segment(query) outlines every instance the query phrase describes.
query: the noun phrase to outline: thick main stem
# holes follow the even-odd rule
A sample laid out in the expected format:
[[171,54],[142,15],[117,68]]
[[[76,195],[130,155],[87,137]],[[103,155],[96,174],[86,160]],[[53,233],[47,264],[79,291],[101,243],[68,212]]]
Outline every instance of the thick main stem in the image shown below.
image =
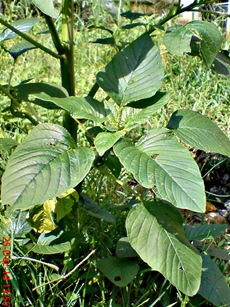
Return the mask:
[[[61,64],[61,71],[62,85],[68,92],[70,96],[75,96],[75,85],[74,62],[74,54],[73,23],[74,25],[73,16],[73,0],[63,0],[62,11],[62,36],[63,44],[65,52],[65,57],[60,60]],[[65,113],[63,120],[63,125],[70,133],[75,140],[77,140],[77,128],[78,126],[75,120],[71,117],[69,113]]]

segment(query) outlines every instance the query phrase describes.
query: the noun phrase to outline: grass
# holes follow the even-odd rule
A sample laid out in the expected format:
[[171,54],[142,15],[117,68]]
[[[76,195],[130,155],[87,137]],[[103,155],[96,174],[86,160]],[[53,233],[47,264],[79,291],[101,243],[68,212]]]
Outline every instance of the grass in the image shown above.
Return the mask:
[[[14,247],[14,255],[18,257],[28,257],[59,266],[59,273],[42,263],[19,259],[11,261],[12,279],[12,285],[14,289],[14,295],[12,299],[12,306],[75,306],[88,307],[111,306],[115,307],[122,306],[174,306],[208,306],[200,297],[190,299],[180,293],[173,287],[159,274],[153,271],[140,261],[140,271],[132,283],[124,288],[115,287],[111,282],[104,278],[103,274],[97,271],[95,264],[96,259],[92,256],[85,262],[69,278],[58,283],[51,281],[72,269],[94,249],[98,250],[97,256],[106,257],[115,254],[116,243],[122,236],[126,236],[124,225],[125,219],[132,204],[132,200],[124,190],[109,180],[105,181],[103,176],[96,171],[86,179],[84,189],[94,200],[99,202],[102,208],[110,211],[116,218],[116,224],[111,224],[92,217],[86,211],[77,209],[77,220],[73,220],[73,229],[79,231],[83,236],[79,235],[80,243],[70,254],[46,256],[24,252],[23,246],[27,244],[27,239],[32,240],[38,236],[34,231],[29,238],[15,238]],[[170,103],[153,118],[148,124],[152,127],[164,126],[174,110],[186,108],[200,112],[215,121],[229,136],[230,132],[230,103],[229,82],[224,78],[213,73],[204,66],[199,59],[186,56],[179,58],[164,52],[162,55],[165,68],[165,78],[162,89],[169,93]],[[111,47],[90,43],[97,37],[105,37],[105,31],[81,29],[75,33],[75,59],[76,95],[86,95],[95,81],[96,73],[107,64],[115,52]],[[33,79],[33,82],[39,82],[60,83],[59,68],[59,63],[36,49],[24,54],[14,66],[11,84],[15,86],[23,80]],[[14,118],[7,113],[3,113],[0,122],[1,126],[0,137],[11,137],[20,142],[32,127],[28,121],[23,121]],[[11,74],[10,68],[14,64],[12,58],[0,49],[0,71],[8,71],[8,74],[1,74],[1,84],[7,83]],[[60,122],[59,113],[43,110],[36,108],[44,122]],[[40,35],[41,42],[48,47],[53,48],[49,34]],[[134,30],[129,33],[117,34],[122,39],[129,39],[136,34]],[[4,97],[0,95],[1,109],[7,108],[9,101]],[[0,162],[2,170],[4,170],[8,155],[2,153]],[[41,22],[33,32],[33,34],[44,30],[44,26]],[[123,174],[126,183],[130,183],[130,178]],[[12,42],[6,42],[5,48],[9,47]],[[97,188],[96,192],[93,188],[96,182]],[[227,268],[223,265],[223,271]]]

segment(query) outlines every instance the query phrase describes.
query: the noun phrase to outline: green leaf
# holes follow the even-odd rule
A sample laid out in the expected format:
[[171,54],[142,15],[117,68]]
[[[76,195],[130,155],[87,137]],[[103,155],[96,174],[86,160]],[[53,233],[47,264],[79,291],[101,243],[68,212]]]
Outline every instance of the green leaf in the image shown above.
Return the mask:
[[56,215],[56,219],[58,223],[64,216],[65,216],[70,213],[75,202],[74,199],[62,198],[59,198],[57,202],[54,211]]
[[129,242],[127,237],[123,237],[125,238],[121,238],[117,243],[116,250],[116,256],[120,258],[128,258],[137,257],[138,255],[134,249],[131,246]]
[[179,110],[174,112],[166,128],[172,129],[175,134],[179,138],[184,142],[193,147],[201,149],[205,151],[209,151],[218,153],[229,156],[230,154],[230,142],[228,138],[221,130],[217,125],[204,116],[200,114],[193,111],[187,110]]
[[178,142],[168,129],[164,128],[149,130],[148,133],[139,140],[136,146],[141,152],[145,153],[150,157],[156,156],[154,162],[155,162],[154,175],[156,187],[160,197],[170,202],[180,208],[185,208],[199,212],[204,212],[206,203],[204,184],[198,167],[188,150]]
[[116,178],[118,178],[120,174],[121,170],[122,167],[120,162],[118,158],[114,155],[113,154],[109,154],[105,159],[105,163],[108,168]]
[[211,260],[209,256],[205,255],[202,255],[203,262],[202,269],[203,269],[200,289],[198,293],[207,300],[216,306],[220,307],[223,306],[229,306],[230,298],[230,290],[224,276],[219,269],[215,263]]
[[52,124],[42,124],[35,127],[25,139],[17,148],[9,160],[7,167],[2,179],[2,203],[7,204],[11,206],[9,210],[15,210],[16,208],[24,210],[33,206],[44,202],[57,196],[80,183],[90,170],[95,156],[93,150],[86,148],[76,148],[76,144],[70,135],[63,127]]
[[28,42],[25,40],[24,40],[19,43],[11,47],[8,51],[13,58],[15,59],[20,55],[27,51],[34,49],[36,49],[36,47],[32,44]]
[[9,138],[0,138],[0,151],[6,151],[11,149],[17,146],[18,145],[17,141],[14,140]]
[[135,206],[130,212],[126,221],[126,227],[130,244],[144,261],[154,270],[158,271],[178,289],[187,295],[192,296],[198,292],[200,286],[201,270],[202,261],[200,256],[187,239],[182,226],[182,219],[178,210],[171,205],[163,202],[146,203],[147,208],[142,205]]
[[178,56],[183,56],[184,53],[187,53],[191,51],[190,44],[191,39],[192,35],[191,30],[185,27],[187,26],[177,26],[169,29],[166,33],[164,37],[163,42],[170,53],[174,54]]
[[150,158],[147,154],[135,147],[128,139],[123,139],[114,145],[114,153],[119,159],[121,163],[127,170],[131,172],[136,180],[144,187],[148,188],[152,188],[155,182],[154,176],[155,170],[157,166],[156,162]]
[[199,46],[201,55],[204,61],[208,67],[212,67],[211,66],[216,56],[220,49],[222,44],[222,40],[223,40],[220,32],[218,28],[214,23],[203,21],[196,20],[189,23],[184,26],[188,29],[197,37],[200,39]]
[[10,218],[11,228],[12,230],[13,228],[13,233],[14,239],[17,239],[21,241],[25,238],[26,234],[28,234],[32,229],[27,220],[28,211],[24,211],[22,212],[18,210],[14,212]]
[[32,3],[36,6],[45,14],[51,17],[56,19],[59,15],[59,13],[54,7],[53,0],[32,0]]
[[50,96],[43,93],[39,94],[37,94],[34,96],[44,101],[49,101],[69,112],[73,118],[82,119],[87,119],[102,123],[103,122],[104,122],[109,112],[105,107],[104,103],[92,98],[93,97],[76,97],[56,98]]
[[106,221],[110,223],[114,223],[115,222],[115,218],[113,215],[106,211],[101,208],[100,207],[100,206],[87,195],[83,193],[81,193],[81,197],[83,200],[84,207],[82,209],[86,210],[88,214],[92,216]]
[[221,50],[217,55],[214,61],[212,66],[212,70],[219,74],[223,75],[227,78],[230,79],[230,60],[229,51],[225,50]]
[[114,133],[106,132],[102,132],[97,135],[94,141],[95,146],[100,156],[104,156],[102,155],[113,146],[121,137],[125,135],[126,132],[124,131],[119,131]]
[[135,277],[138,272],[139,268],[138,264],[135,262],[130,260],[108,257],[110,258],[107,258],[101,259],[97,261],[97,266],[100,271],[113,283],[117,286],[120,287],[124,287],[128,285]]
[[130,21],[134,21],[134,20],[144,16],[146,16],[146,14],[136,12],[126,11],[128,12],[123,12],[121,15],[121,16],[126,18],[130,20]]
[[135,23],[127,24],[121,27],[123,29],[131,29],[137,27],[144,26],[144,27],[148,25],[147,23],[143,22],[139,22]]
[[[38,18],[28,18],[26,19],[14,21],[11,25],[12,26],[21,32],[24,33],[28,32],[31,28],[33,28],[35,24],[39,22],[41,20]],[[0,35],[0,42],[18,37],[18,36],[16,33],[9,29],[4,29],[2,33]]]
[[39,82],[34,82],[36,83],[28,83],[20,84],[15,87],[12,89],[15,93],[18,100],[30,101],[30,102],[48,109],[57,109],[61,108],[59,107],[55,104],[49,101],[45,101],[38,98],[34,100],[31,99],[30,95],[41,93],[44,93],[52,97],[54,97],[63,98],[68,97],[68,93],[64,87],[55,84]]
[[158,48],[153,43],[149,35],[143,34],[122,51],[115,55],[113,59],[105,68],[105,69],[97,74],[97,82],[102,89],[119,105],[125,105],[129,102],[147,98],[152,96],[160,89],[164,74],[160,54]]
[[70,242],[73,238],[73,237],[69,235],[69,236],[64,233],[65,232],[58,230],[60,229],[57,229],[52,232],[48,234],[42,233],[39,237],[37,243],[30,251],[32,251],[39,254],[53,254],[62,253],[66,251],[71,249],[71,242]]
[[113,35],[113,31],[110,29],[106,27],[102,26],[98,26],[94,24],[93,24],[89,26],[88,25],[88,29],[100,29],[104,30],[108,32],[112,35]]
[[138,125],[142,123],[146,123],[147,120],[157,111],[167,104],[169,99],[168,95],[165,93],[160,93],[158,92],[157,94],[150,98],[144,99],[145,100],[140,100],[134,103],[128,104],[134,106],[139,106],[139,108],[129,107],[124,107],[122,113],[122,123],[124,127],[128,130],[132,129]]
[[228,261],[230,261],[230,256],[227,251],[221,248],[218,248],[216,247],[212,244],[210,242],[206,244],[203,244],[203,243],[199,241],[196,241],[192,243],[197,249],[203,253],[207,254],[213,257],[221,259]]
[[113,37],[109,37],[107,38],[101,38],[94,40],[96,41],[91,41],[91,43],[96,43],[105,45],[109,45],[114,46],[116,44],[114,39]]
[[222,224],[212,224],[214,225],[209,224],[206,224],[202,225],[198,225],[194,226],[190,225],[186,225],[184,228],[187,236],[189,240],[199,240],[210,239],[214,239],[225,233],[227,226],[228,225]]

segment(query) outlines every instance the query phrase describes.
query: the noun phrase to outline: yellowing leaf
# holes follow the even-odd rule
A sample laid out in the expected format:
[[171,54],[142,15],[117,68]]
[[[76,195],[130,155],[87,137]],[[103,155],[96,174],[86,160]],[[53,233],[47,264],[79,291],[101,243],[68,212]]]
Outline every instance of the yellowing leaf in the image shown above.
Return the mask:
[[55,223],[53,221],[52,214],[55,210],[56,199],[54,198],[50,200],[49,200],[42,205],[35,206],[31,211],[30,209],[29,217],[28,221],[33,228],[38,232],[40,233],[45,232],[43,233],[48,233],[55,229],[56,227]]

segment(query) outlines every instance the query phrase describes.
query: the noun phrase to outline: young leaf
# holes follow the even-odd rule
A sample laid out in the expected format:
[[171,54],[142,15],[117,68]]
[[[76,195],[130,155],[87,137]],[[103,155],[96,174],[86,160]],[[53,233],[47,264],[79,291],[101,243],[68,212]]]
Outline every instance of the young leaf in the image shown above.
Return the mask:
[[53,0],[32,0],[32,3],[36,6],[45,14],[51,17],[56,19],[58,17],[59,13],[54,7]]
[[[12,23],[11,25],[18,30],[23,33],[25,33],[29,31],[33,26],[41,20],[38,18],[27,18],[29,19],[18,20]],[[2,33],[0,35],[0,42],[7,40],[16,38],[18,36],[16,33],[9,29],[4,29]]]
[[221,47],[222,43],[222,37],[220,32],[217,26],[213,23],[202,21],[197,20],[189,23],[184,26],[188,29],[197,37],[202,41],[199,42],[200,52],[202,57],[205,63],[210,68],[215,58]]
[[88,148],[76,148],[75,142],[67,131],[60,126],[51,124],[42,124],[35,127],[22,143],[17,148],[9,160],[7,167],[2,179],[2,203],[11,205],[10,210],[14,210],[17,208],[23,210],[44,202],[59,195],[69,189],[74,187],[82,181],[89,171],[94,159],[94,152]]
[[205,255],[202,255],[203,262],[202,269],[203,269],[200,289],[198,293],[207,300],[216,306],[220,307],[223,306],[229,306],[230,298],[230,290],[224,276],[219,269],[215,263],[211,260],[209,256]]
[[182,226],[182,219],[180,214],[176,208],[169,204],[162,202],[146,203],[147,208],[142,205],[138,205],[131,209],[126,221],[126,227],[130,244],[143,260],[154,270],[158,271],[178,289],[187,295],[191,296],[197,293],[200,287],[201,269],[202,262],[200,256],[187,239]]
[[119,131],[114,133],[106,132],[102,132],[97,135],[94,141],[95,146],[100,156],[104,156],[102,155],[115,144],[125,133],[125,131]]
[[135,277],[138,272],[139,268],[138,264],[135,262],[128,259],[123,259],[108,257],[110,258],[104,258],[97,261],[97,266],[100,271],[112,282],[117,286],[120,287],[124,287],[128,285]]
[[223,133],[219,127],[207,118],[200,114],[193,111],[187,110],[179,110],[174,112],[166,128],[172,129],[175,134],[179,138],[184,142],[191,146],[207,151],[215,152],[224,155],[230,156],[230,141],[227,136]]
[[88,96],[89,97],[75,97],[75,96],[63,98],[55,98],[44,93],[33,95],[43,101],[49,101],[69,112],[73,117],[79,119],[79,118],[83,119],[87,119],[102,123],[103,122],[104,122],[109,112],[105,107],[104,103],[100,102],[99,101]]
[[155,165],[154,174],[157,190],[161,198],[167,200],[179,208],[185,208],[199,212],[204,212],[205,208],[205,191],[203,181],[198,167],[188,150],[178,142],[165,127],[148,131],[147,135],[143,136],[135,146],[142,152],[145,153],[150,157],[155,155],[156,157],[154,161]]
[[143,34],[122,51],[115,55],[112,61],[106,66],[104,71],[99,72],[97,75],[97,81],[100,86],[119,105],[125,105],[129,102],[147,98],[152,96],[160,89],[164,75],[163,66],[158,48],[153,43],[149,35]]

